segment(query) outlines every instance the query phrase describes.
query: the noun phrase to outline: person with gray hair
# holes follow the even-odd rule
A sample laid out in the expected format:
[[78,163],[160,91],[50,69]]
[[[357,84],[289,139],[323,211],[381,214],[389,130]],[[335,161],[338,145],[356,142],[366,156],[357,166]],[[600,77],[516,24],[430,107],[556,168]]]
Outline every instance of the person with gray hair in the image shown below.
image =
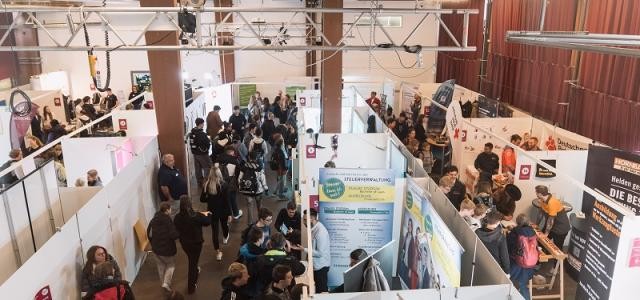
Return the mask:
[[158,171],[158,176],[157,176],[160,200],[163,201],[169,201],[172,206],[172,218],[179,210],[179,202],[180,196],[188,194],[187,180],[179,171],[175,166],[175,159],[173,154],[164,154],[162,157],[162,164]]
[[98,175],[98,171],[94,169],[90,169],[92,170],[87,171],[87,186],[99,186],[99,187],[103,186],[103,184],[100,177]]

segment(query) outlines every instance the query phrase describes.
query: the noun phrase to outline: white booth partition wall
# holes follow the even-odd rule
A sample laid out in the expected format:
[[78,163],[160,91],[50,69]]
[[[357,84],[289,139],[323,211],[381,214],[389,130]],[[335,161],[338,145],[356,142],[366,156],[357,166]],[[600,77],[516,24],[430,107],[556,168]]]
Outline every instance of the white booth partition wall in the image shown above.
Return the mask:
[[[199,89],[198,92],[202,92],[205,98],[206,104],[205,106],[207,114],[213,110],[216,105],[221,107],[220,116],[223,121],[228,121],[229,117],[231,116],[234,104],[233,99],[233,91],[232,93],[233,85],[231,84],[224,84],[219,86],[208,88]],[[187,124],[189,129],[190,124]],[[197,110],[197,107],[193,108]],[[206,114],[205,116],[205,122],[206,120]]]
[[157,123],[155,110],[150,110],[145,109],[141,110],[115,110],[112,115],[114,131],[119,131],[121,130],[125,132],[127,137],[140,136],[156,136],[158,133]]
[[[17,270],[6,267],[14,257],[10,252],[3,254],[3,283],[0,287],[0,292],[15,299],[31,299],[42,288],[49,285],[52,299],[80,299],[80,274],[86,258],[84,256],[89,247],[96,244],[106,247],[116,260],[122,271],[124,280],[133,281],[146,254],[142,247],[134,229],[136,223],[148,224],[155,211],[155,197],[157,193],[153,187],[154,175],[158,168],[159,158],[157,138],[146,139],[146,146],[139,151],[132,161],[109,183],[92,196],[90,200],[74,214],[66,217],[64,225],[39,247],[38,251],[27,260],[23,261],[21,267]],[[83,198],[94,192],[84,191],[75,197]],[[55,183],[55,174],[46,174],[52,178]]]

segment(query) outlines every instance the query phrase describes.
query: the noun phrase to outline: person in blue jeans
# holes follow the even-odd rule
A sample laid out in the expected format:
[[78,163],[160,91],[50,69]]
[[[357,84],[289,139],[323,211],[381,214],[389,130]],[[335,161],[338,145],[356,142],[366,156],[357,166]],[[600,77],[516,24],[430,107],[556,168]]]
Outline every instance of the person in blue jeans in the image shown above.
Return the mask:
[[517,227],[513,228],[507,236],[507,245],[511,263],[510,264],[510,279],[518,285],[518,289],[522,296],[527,300],[531,299],[528,287],[528,283],[534,275],[535,267],[527,268],[520,265],[513,259],[518,255],[520,255],[521,249],[518,241],[520,236],[531,237],[536,235],[534,230],[530,225],[530,219],[524,214],[519,214],[516,218]]

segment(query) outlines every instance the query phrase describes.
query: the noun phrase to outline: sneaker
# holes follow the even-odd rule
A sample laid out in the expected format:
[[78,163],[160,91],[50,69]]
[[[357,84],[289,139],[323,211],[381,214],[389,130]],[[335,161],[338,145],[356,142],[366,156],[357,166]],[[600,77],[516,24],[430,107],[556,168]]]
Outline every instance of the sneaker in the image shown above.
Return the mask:
[[234,216],[233,218],[236,220],[240,219],[242,217],[243,213],[243,212],[242,210],[238,210],[238,215]]
[[223,239],[223,243],[224,245],[228,244],[229,236],[230,238],[230,233],[228,233],[227,236],[226,235]]
[[223,255],[222,251],[218,251],[216,256],[216,260],[219,261],[223,260],[222,259],[222,255]]

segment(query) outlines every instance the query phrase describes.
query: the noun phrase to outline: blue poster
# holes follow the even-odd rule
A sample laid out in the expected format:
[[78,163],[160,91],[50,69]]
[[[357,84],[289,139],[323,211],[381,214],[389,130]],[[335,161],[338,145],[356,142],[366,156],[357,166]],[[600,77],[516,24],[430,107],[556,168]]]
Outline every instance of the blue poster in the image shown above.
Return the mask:
[[319,182],[319,220],[327,229],[331,238],[331,264],[328,276],[328,284],[331,288],[343,284],[343,272],[349,268],[350,261],[349,256],[350,252],[360,247],[369,253],[373,253],[392,240],[393,216],[393,207],[395,195],[395,176],[391,170],[381,169],[320,169]]

